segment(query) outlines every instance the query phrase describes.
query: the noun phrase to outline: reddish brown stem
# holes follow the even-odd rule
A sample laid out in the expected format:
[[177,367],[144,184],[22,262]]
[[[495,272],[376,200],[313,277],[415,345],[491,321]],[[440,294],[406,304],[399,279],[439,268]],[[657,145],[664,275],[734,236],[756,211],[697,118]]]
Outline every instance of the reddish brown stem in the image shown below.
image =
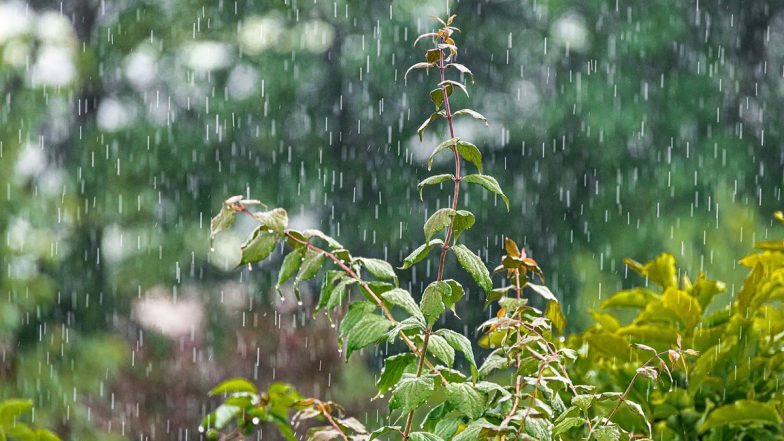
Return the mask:
[[[423,345],[422,347],[423,349],[422,355],[420,355],[416,373],[416,377],[419,377],[421,374],[423,366],[425,359],[424,355],[429,341],[430,333],[429,327],[424,334]],[[413,422],[414,411],[413,410],[408,413],[405,426],[402,437],[402,441],[405,441],[409,439],[411,427]]]
[[[456,212],[459,195],[459,187],[461,179],[461,165],[460,156],[457,147],[457,141],[455,140],[452,147],[455,160],[455,172],[454,187],[452,205],[452,210]],[[454,217],[452,217],[449,224],[446,235],[445,240],[440,253],[437,276],[438,281],[442,281],[446,253],[450,245],[449,244],[453,234]],[[452,119],[453,118],[447,93],[447,84],[442,85],[442,91],[445,108],[445,114],[449,126],[450,136],[454,141],[455,137]],[[442,84],[445,80],[445,71],[443,50],[440,51],[439,66],[440,76]]]
[[316,405],[318,409],[325,418],[330,424],[339,434],[344,441],[349,441],[348,437],[343,431],[340,426],[336,423],[331,415],[327,410],[323,402],[317,402]]
[[640,369],[643,369],[649,365],[653,360],[658,359],[663,355],[668,353],[670,351],[664,351],[657,353],[650,358],[639,368],[635,372],[629,384],[624,392],[619,399],[615,406],[610,413],[602,422],[602,427],[608,424],[623,402],[625,401],[633,386],[639,376]]

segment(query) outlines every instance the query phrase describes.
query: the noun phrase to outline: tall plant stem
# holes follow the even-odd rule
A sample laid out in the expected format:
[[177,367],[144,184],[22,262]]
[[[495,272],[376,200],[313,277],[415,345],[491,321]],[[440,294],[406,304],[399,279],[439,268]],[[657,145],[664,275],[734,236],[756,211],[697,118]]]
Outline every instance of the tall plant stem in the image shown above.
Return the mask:
[[[516,372],[517,372],[515,380],[515,398],[511,409],[500,425],[501,429],[505,428],[512,419],[517,410],[519,405],[522,382],[522,376],[519,372],[521,364],[521,356],[519,352],[516,357]],[[520,282],[520,276],[519,269],[515,269],[515,288],[517,299],[521,299],[521,292],[522,288]],[[518,330],[517,337],[518,344],[522,338]],[[502,441],[506,440],[506,435],[502,435]]]
[[[443,48],[439,52],[439,69],[442,86],[441,86],[446,118],[448,122],[451,139],[455,139],[452,115],[447,92],[447,85],[443,84],[445,80],[445,74],[444,57]],[[456,211],[459,194],[460,174],[461,170],[459,154],[456,141],[453,141],[452,152],[453,150],[455,161],[455,170],[454,189],[452,203],[452,210]],[[454,216],[450,220],[444,243],[442,246],[438,264],[437,281],[443,280],[445,256],[451,239],[453,234]],[[430,328],[428,328],[425,333],[421,350],[418,368],[416,374],[417,378],[421,375],[422,365],[426,355],[430,332]],[[407,441],[410,436],[410,432],[413,421],[414,411],[410,410],[407,416],[406,423],[402,436],[402,441]]]

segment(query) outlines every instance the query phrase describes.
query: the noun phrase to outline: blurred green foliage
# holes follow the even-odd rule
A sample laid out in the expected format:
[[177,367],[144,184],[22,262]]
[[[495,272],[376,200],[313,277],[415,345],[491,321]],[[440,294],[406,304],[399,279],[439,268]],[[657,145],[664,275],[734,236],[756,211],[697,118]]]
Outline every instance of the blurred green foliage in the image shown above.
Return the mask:
[[[173,412],[177,405],[156,395],[157,385],[187,362],[169,360],[176,350],[201,361],[233,356],[235,330],[224,325],[243,323],[239,310],[224,307],[234,282],[251,298],[247,324],[271,296],[274,277],[264,268],[237,277],[228,271],[240,258],[226,247],[210,258],[205,242],[209,214],[228,194],[249,193],[288,208],[298,226],[319,227],[364,256],[377,249],[400,262],[420,241],[401,238],[447,200],[427,191],[428,208],[410,208],[418,195],[408,184],[424,175],[427,154],[438,140],[425,137],[425,149],[413,133],[430,101],[403,88],[403,73],[414,57],[407,44],[430,24],[420,17],[443,13],[444,2],[386,1],[157,1],[33,0],[0,4],[0,92],[0,342],[3,397],[35,396],[38,417],[61,425],[80,439],[165,430],[157,412]],[[464,197],[483,206],[475,212],[488,234],[470,239],[471,247],[491,257],[505,235],[522,238],[551,275],[552,290],[563,297],[570,325],[579,330],[607,294],[628,286],[622,256],[647,257],[654,250],[672,250],[685,269],[727,281],[729,294],[740,290],[742,275],[733,258],[767,235],[767,213],[780,204],[783,179],[781,73],[784,62],[784,4],[766,0],[708,3],[544,0],[516,2],[462,2],[450,4],[467,31],[461,38],[477,79],[475,108],[495,123],[483,134],[470,122],[461,127],[487,153],[484,166],[493,168],[511,201],[515,221],[491,215],[498,201],[472,189]],[[200,299],[205,317],[187,344],[146,327],[147,342],[166,341],[155,349],[145,345],[133,304],[153,292]],[[470,329],[484,318],[477,292],[468,292],[473,307],[461,313]],[[168,431],[184,430],[200,415],[197,406],[181,411]],[[178,387],[180,396],[200,396],[210,382]],[[111,390],[123,401],[122,409],[96,415],[95,408],[111,408]],[[422,288],[421,270],[400,284]],[[165,408],[145,417],[149,396]],[[150,393],[131,393],[141,380]]]

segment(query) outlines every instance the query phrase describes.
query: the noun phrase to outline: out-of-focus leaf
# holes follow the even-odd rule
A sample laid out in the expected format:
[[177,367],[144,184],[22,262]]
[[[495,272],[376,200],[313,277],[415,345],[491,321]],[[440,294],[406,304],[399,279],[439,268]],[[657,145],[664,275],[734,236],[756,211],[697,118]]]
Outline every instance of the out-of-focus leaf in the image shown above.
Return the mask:
[[209,396],[214,396],[223,394],[227,394],[239,392],[249,392],[254,394],[258,393],[257,387],[244,378],[231,378],[233,379],[225,380],[216,386],[209,391]]
[[616,292],[601,303],[601,308],[605,309],[614,308],[637,308],[642,309],[652,300],[659,298],[659,296],[652,291],[645,288],[638,287],[627,290]]
[[699,432],[704,433],[714,428],[727,425],[767,424],[781,427],[782,419],[776,410],[769,404],[753,400],[739,400],[730,404],[719,407],[713,410],[699,427]]
[[566,319],[561,309],[559,302],[555,301],[549,301],[546,310],[545,315],[550,321],[558,334],[562,334],[565,328],[566,324]]
[[691,330],[699,321],[702,315],[702,308],[696,298],[683,291],[673,287],[669,287],[665,291],[662,297],[662,305],[669,310],[673,312],[684,326],[684,329]]
[[630,259],[624,259],[626,265],[643,276],[664,288],[671,287],[677,287],[677,270],[674,255],[667,253],[662,253],[652,260],[643,264]]

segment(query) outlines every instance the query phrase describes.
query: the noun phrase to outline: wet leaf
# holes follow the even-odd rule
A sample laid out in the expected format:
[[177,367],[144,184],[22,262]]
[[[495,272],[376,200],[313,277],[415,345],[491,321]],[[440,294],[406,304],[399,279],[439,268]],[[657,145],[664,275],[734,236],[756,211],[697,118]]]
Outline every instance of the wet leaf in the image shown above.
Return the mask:
[[[209,391],[209,396],[214,396],[224,394],[229,394],[239,392],[249,392],[254,394],[258,393],[257,387],[244,378],[231,378],[233,379],[226,380],[222,382]],[[0,407],[0,409],[0,414],[2,411]]]
[[487,397],[486,394],[478,390],[470,384],[466,383],[449,383],[446,389],[446,398],[448,403],[453,407],[473,420],[478,418],[484,414]]
[[445,229],[450,225],[452,218],[456,213],[456,211],[450,208],[442,208],[433,213],[427,220],[424,225],[425,238],[429,241],[433,235]]
[[428,341],[427,352],[431,354],[441,361],[448,367],[452,367],[454,363],[455,351],[444,338],[436,334],[432,334]]
[[253,213],[253,217],[257,219],[262,226],[273,232],[283,235],[288,225],[288,216],[286,210],[281,208],[277,208],[266,212],[257,212]]
[[266,232],[264,227],[258,226],[254,231],[250,237],[241,247],[241,251],[242,255],[240,265],[258,262],[267,258],[274,250],[279,238],[278,234]]
[[404,75],[404,79],[406,78],[409,73],[413,70],[418,69],[428,69],[434,67],[435,67],[435,63],[427,62],[418,62],[420,63],[416,63],[408,68]]
[[425,324],[425,317],[417,304],[409,292],[400,288],[396,288],[382,294],[382,298],[386,301],[401,308],[417,319],[423,324]]
[[371,258],[356,258],[355,261],[358,262],[363,266],[376,278],[384,280],[392,280],[397,281],[397,277],[394,271],[393,266],[384,260]]
[[492,282],[490,278],[489,272],[481,259],[464,245],[462,244],[458,244],[451,248],[450,248],[455,254],[459,263],[471,276],[480,287],[488,294],[492,288]]
[[423,200],[423,187],[430,185],[436,185],[442,183],[446,181],[453,180],[455,179],[454,175],[450,174],[441,174],[439,175],[431,176],[421,181],[417,186],[418,192],[419,190],[420,200]]
[[404,260],[403,266],[399,269],[406,269],[412,266],[427,257],[431,249],[434,247],[443,245],[443,241],[440,239],[435,239],[428,241],[428,243],[421,245],[409,254]]
[[436,334],[444,338],[449,345],[456,350],[462,353],[470,365],[472,374],[472,380],[476,382],[478,375],[477,367],[470,340],[463,335],[448,329],[438,329]]
[[348,333],[346,341],[346,360],[349,359],[352,352],[377,342],[385,338],[389,329],[393,327],[393,323],[380,315],[370,313],[361,317]]
[[468,183],[479,184],[487,190],[497,195],[502,199],[506,206],[507,210],[509,210],[509,200],[503,192],[497,182],[493,177],[487,175],[477,174],[472,174],[462,178],[463,181]]
[[461,116],[466,115],[470,116],[475,119],[476,119],[483,121],[487,126],[488,124],[487,120],[484,116],[477,112],[473,110],[469,109],[462,109],[453,113],[453,116]]
[[442,281],[436,281],[428,285],[423,292],[421,301],[420,302],[420,308],[426,320],[428,327],[431,327],[445,311],[445,307],[443,298],[451,294],[451,289],[447,283]]
[[391,409],[399,409],[403,412],[408,412],[416,409],[427,401],[434,392],[434,380],[432,376],[428,375],[424,375],[420,377],[410,374],[404,374],[394,390],[389,404]]
[[623,260],[630,268],[657,284],[664,288],[671,287],[677,287],[677,271],[674,256],[668,253],[662,253],[652,260],[643,264],[627,258]]
[[465,86],[461,83],[456,81],[450,80],[446,80],[440,83],[439,82],[439,86],[444,87],[452,86],[457,88],[464,92],[466,96],[470,96],[469,95]]
[[388,357],[384,361],[384,366],[376,384],[379,394],[385,394],[396,385],[401,378],[406,368],[415,364],[417,358],[413,353],[407,352]]
[[291,278],[296,273],[299,268],[306,250],[304,247],[291,252],[284,258],[280,268],[276,286],[276,290],[280,293],[280,286]]

